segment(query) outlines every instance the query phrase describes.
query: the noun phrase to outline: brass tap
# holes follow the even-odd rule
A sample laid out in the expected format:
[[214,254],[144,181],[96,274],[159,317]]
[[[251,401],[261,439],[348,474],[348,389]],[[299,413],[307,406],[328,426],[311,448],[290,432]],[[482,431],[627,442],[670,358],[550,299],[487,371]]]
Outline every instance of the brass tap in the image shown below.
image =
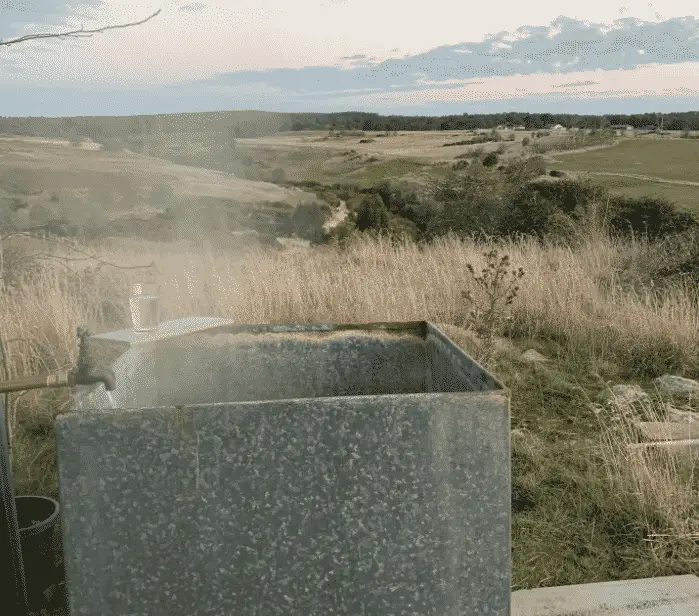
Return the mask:
[[93,369],[87,351],[86,338],[90,335],[85,327],[79,327],[77,333],[80,343],[77,365],[72,371],[41,375],[25,378],[16,379],[0,383],[0,393],[6,393],[40,388],[71,387],[78,385],[90,385],[102,382],[107,391],[113,391],[116,385],[114,372],[109,369],[101,370]]

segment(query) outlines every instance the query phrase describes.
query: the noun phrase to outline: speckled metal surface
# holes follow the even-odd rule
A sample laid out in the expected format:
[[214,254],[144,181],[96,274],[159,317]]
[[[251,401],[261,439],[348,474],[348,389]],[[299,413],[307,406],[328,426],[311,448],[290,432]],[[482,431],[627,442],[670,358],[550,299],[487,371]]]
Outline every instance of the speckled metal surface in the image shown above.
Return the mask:
[[[152,346],[157,408],[80,411],[58,417],[56,431],[68,587],[73,615],[237,615],[462,615],[508,616],[510,608],[510,469],[508,392],[435,329],[421,328],[268,331],[189,336]],[[134,370],[132,389],[147,392],[142,375]]]

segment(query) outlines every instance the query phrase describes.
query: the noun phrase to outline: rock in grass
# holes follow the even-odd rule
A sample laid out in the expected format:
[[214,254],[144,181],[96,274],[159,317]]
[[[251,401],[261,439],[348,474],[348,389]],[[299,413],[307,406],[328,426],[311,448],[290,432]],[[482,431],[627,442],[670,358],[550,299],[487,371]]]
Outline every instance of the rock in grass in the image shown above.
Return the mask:
[[699,413],[687,410],[678,409],[668,404],[665,408],[667,420],[672,423],[699,423]]
[[619,384],[611,387],[605,396],[608,403],[615,403],[621,405],[630,405],[642,401],[648,401],[650,397],[639,385],[633,384]]
[[533,349],[529,349],[524,352],[521,356],[523,360],[530,362],[536,363],[543,362],[547,362],[551,360],[539,353]]
[[699,395],[699,381],[671,375],[664,375],[655,379],[654,383],[658,390],[662,393],[670,395]]

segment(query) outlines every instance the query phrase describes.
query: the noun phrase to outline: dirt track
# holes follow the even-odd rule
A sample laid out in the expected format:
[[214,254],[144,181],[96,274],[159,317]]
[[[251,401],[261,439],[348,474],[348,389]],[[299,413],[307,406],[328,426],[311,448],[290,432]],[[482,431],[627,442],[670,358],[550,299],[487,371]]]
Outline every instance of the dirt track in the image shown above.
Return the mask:
[[349,213],[345,201],[340,201],[340,205],[336,209],[331,218],[325,222],[323,226],[323,230],[327,233],[341,224],[347,217]]
[[575,172],[579,174],[586,174],[608,176],[614,176],[653,182],[659,183],[699,187],[699,182],[688,181],[684,180],[671,180],[658,177],[636,174],[619,173],[613,172],[591,171],[586,171],[582,172]]

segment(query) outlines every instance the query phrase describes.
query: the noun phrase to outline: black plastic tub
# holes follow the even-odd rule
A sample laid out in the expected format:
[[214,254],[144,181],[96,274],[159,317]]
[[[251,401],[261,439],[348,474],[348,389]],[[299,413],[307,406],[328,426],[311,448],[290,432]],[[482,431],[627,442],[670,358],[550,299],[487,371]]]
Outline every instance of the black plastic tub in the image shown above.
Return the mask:
[[56,540],[56,528],[59,522],[60,507],[56,500],[43,496],[16,496],[15,501],[26,584],[27,598],[30,609],[40,609],[55,591],[62,580],[60,548]]

